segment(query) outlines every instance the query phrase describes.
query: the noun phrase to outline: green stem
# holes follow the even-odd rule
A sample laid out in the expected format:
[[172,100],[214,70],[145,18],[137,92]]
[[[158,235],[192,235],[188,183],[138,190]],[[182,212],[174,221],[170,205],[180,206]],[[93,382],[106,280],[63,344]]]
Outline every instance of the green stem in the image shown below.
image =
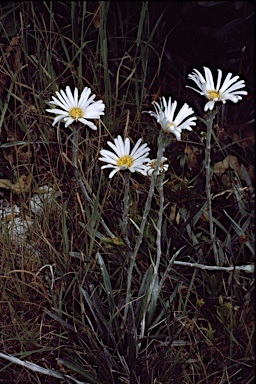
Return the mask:
[[125,189],[124,194],[124,205],[122,223],[122,231],[125,243],[126,243],[129,248],[130,248],[130,242],[128,236],[127,228],[128,224],[129,202],[129,188],[130,182],[129,184],[130,178],[130,171],[123,171],[124,177],[125,184],[124,182]]
[[156,229],[157,235],[156,241],[157,251],[156,263],[153,266],[153,273],[151,281],[148,289],[146,305],[144,311],[141,323],[141,329],[140,338],[144,338],[145,326],[145,320],[149,305],[151,300],[152,294],[158,274],[158,271],[160,263],[162,251],[161,250],[161,240],[162,226],[162,222],[164,207],[164,202],[163,181],[165,173],[164,172],[158,177],[157,181],[160,203],[158,215],[158,220]]
[[80,172],[78,166],[78,151],[79,139],[80,129],[79,127],[73,129],[73,136],[72,145],[73,143],[72,150],[72,161],[74,169],[75,176],[78,184],[79,185],[84,196],[87,202],[91,205],[92,205],[92,200],[89,195],[85,186],[82,180]]
[[164,171],[159,177],[157,181],[158,183],[158,189],[160,201],[159,211],[158,213],[157,232],[157,237],[156,241],[157,249],[157,258],[156,263],[154,268],[157,274],[159,268],[162,251],[161,250],[161,240],[162,226],[162,222],[164,207],[164,199],[163,180],[165,175]]
[[211,159],[211,137],[212,133],[213,121],[217,112],[218,111],[214,110],[209,112],[209,116],[207,120],[207,132],[206,139],[205,158],[206,180],[206,193],[208,209],[209,227],[210,231],[210,235],[211,241],[213,245],[213,250],[216,264],[219,265],[219,260],[218,253],[216,245],[214,231],[213,226],[212,207],[211,184],[211,171],[210,167]]
[[171,137],[165,133],[161,130],[159,134],[158,141],[157,161],[156,162],[155,170],[152,175],[151,180],[150,186],[147,198],[145,205],[142,219],[139,232],[134,249],[131,255],[131,259],[129,269],[128,268],[127,284],[126,303],[124,315],[124,323],[127,317],[128,305],[130,301],[131,297],[131,287],[133,270],[136,262],[136,257],[143,238],[146,221],[151,207],[152,197],[153,197],[155,185],[157,177],[157,172],[159,169],[162,157],[167,145],[169,145],[171,141]]

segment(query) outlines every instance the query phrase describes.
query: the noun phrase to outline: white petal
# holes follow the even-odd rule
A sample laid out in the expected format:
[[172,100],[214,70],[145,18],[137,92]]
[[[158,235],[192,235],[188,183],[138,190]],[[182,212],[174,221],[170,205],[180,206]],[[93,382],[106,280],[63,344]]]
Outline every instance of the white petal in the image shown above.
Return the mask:
[[111,152],[104,150],[103,150],[100,152],[103,157],[102,157],[98,159],[104,162],[112,164],[117,165],[117,162],[119,158]]
[[131,157],[133,157],[137,150],[142,140],[141,137],[136,143],[133,149],[130,154]]
[[109,141],[107,143],[115,152],[118,156],[119,158],[121,155],[116,145]]
[[101,167],[102,169],[109,168],[120,168],[115,164],[110,163],[106,165],[104,165]]
[[170,107],[170,114],[167,116],[166,116],[169,121],[169,122],[173,122],[174,118],[172,117],[174,117],[174,113],[176,109],[177,105],[177,101],[174,101],[172,105],[168,106]]
[[63,116],[63,117],[68,116],[69,116],[68,112],[58,109],[46,109],[46,111],[50,112],[48,113],[53,113],[57,115],[59,114]]
[[56,116],[52,125],[53,126],[61,120],[63,119],[63,116],[59,115],[61,116]]
[[110,159],[112,159],[116,161],[119,159],[119,156],[118,156],[112,152],[108,150],[102,149],[100,152],[101,155],[105,157],[105,160],[103,161],[110,161]]
[[146,157],[141,158],[137,159],[136,159],[132,165],[135,166],[143,165],[144,167],[144,163],[148,162],[150,159]]
[[232,75],[233,74],[229,73],[228,74],[225,79],[224,82],[219,91],[222,92],[224,92],[226,90],[234,83],[239,79],[239,76],[236,76],[232,78],[231,79]]
[[165,97],[162,97],[160,100],[160,110],[164,110],[164,111],[168,110],[168,106],[170,110],[171,104],[171,97],[169,97],[168,105],[166,100]]
[[181,141],[181,133],[180,133],[176,131],[174,132],[173,132],[176,137],[177,141]]
[[84,108],[86,103],[87,103],[89,97],[91,93],[91,89],[87,87],[85,87],[81,94],[79,102],[79,107]]
[[68,100],[71,107],[71,108],[76,107],[77,107],[77,103],[76,105],[75,100],[73,96],[73,95],[69,86],[67,86],[66,89],[66,93],[65,95],[64,91],[59,91],[62,92],[63,97],[67,97],[67,101]]
[[53,126],[54,124],[55,126],[55,124],[63,119],[64,119],[65,116],[61,115],[57,115],[54,120]]
[[67,127],[72,124],[75,120],[73,118],[69,117],[70,118],[64,118],[64,120],[66,123],[65,122],[65,127]]
[[216,87],[216,90],[219,91],[219,89],[222,77],[222,72],[219,68],[217,71],[218,71],[218,75]]
[[185,119],[189,116],[194,113],[193,109],[188,107],[187,103],[186,105],[185,103],[183,106],[177,115],[177,116],[174,121],[174,122],[177,126]]
[[[249,93],[246,91],[232,91],[232,93],[230,94],[234,95],[246,95]],[[230,93],[229,90],[226,91],[222,94],[225,95],[227,94],[227,91],[229,95]]]
[[195,126],[196,124],[195,122],[189,119],[190,120],[187,120],[181,124],[175,129],[178,129],[180,130],[185,129],[190,131],[192,130],[191,126]]
[[92,130],[97,130],[97,128],[95,124],[83,118],[79,118],[78,121],[85,125],[89,126]]
[[115,174],[116,173],[118,172],[119,168],[116,168],[118,169],[114,169],[109,175],[109,178],[112,178]]
[[102,160],[100,161],[105,162],[109,164],[111,166],[109,167],[117,166],[117,161],[109,158],[108,159],[104,158],[99,158],[99,160]]
[[208,87],[212,90],[216,89],[215,88],[214,86],[213,77],[211,71],[208,67],[204,67],[206,82]]
[[[157,115],[158,113],[159,115],[159,111],[160,112],[162,108],[160,106],[157,102],[153,101],[152,103],[155,109]],[[150,113],[155,113],[153,112],[152,112]]]
[[211,101],[207,102],[204,108],[204,112],[205,111],[209,110],[207,109],[212,110],[214,108],[215,102],[216,101]]
[[118,136],[115,140],[115,143],[117,148],[120,155],[120,157],[126,155],[125,151],[124,144],[123,140],[119,134]]
[[74,94],[74,104],[77,105],[78,105],[78,89],[79,88],[75,87]]
[[91,104],[92,104],[96,103],[94,101],[94,97],[95,99],[96,95],[93,95],[88,99],[87,100],[85,99],[81,101],[81,100],[80,98],[79,107],[81,107],[83,109],[89,108],[87,107]]
[[62,100],[60,101],[56,98],[54,96],[52,97],[53,101],[50,101],[50,104],[53,104],[58,106],[68,111],[70,110],[70,107],[66,102],[61,96],[59,93],[58,97]]
[[[194,88],[190,86],[185,86],[188,88],[192,89],[201,95],[204,95],[204,92],[201,91]],[[201,86],[200,87],[201,89]]]
[[239,81],[241,82],[238,82],[232,85],[226,89],[224,90],[223,88],[222,91],[223,93],[227,92],[230,93],[234,91],[245,87],[245,85],[243,81]]
[[149,148],[145,148],[141,150],[140,149],[133,155],[133,159],[135,160],[140,158],[144,158],[148,156],[149,152]]
[[[58,95],[59,99],[63,100],[63,101],[68,107],[70,109],[74,107],[74,102],[72,94],[71,95],[71,101],[68,97],[66,93],[62,90],[61,89],[59,94],[58,92]],[[66,91],[68,88],[70,87],[66,87]],[[71,94],[71,91],[70,92]],[[56,93],[57,95],[57,92]]]
[[125,140],[124,149],[124,153],[128,155],[130,154],[130,142],[129,138],[126,138]]
[[101,116],[99,115],[104,115],[104,112],[105,106],[101,100],[96,102],[86,107],[88,108],[84,109],[83,107],[84,113],[84,117],[87,118],[93,119],[97,119]]

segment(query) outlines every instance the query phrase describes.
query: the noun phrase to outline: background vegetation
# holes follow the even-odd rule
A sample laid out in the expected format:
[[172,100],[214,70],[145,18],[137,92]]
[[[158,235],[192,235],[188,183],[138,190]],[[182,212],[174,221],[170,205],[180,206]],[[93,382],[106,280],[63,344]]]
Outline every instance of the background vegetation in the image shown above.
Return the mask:
[[[175,253],[179,252],[176,261],[197,262],[207,266],[215,265],[205,208],[204,133],[207,129],[200,119],[193,132],[185,132],[181,142],[172,141],[165,154],[169,164],[165,187],[165,205],[162,235],[162,254],[159,279],[168,271],[154,310],[148,312],[144,337],[139,340],[141,320],[148,288],[147,281],[156,252],[154,223],[157,219],[159,196],[155,193],[142,245],[137,256],[135,272],[132,278],[134,305],[130,308],[125,323],[123,316],[129,262],[126,249],[121,240],[120,224],[123,200],[123,179],[121,174],[109,181],[108,173],[100,171],[99,150],[111,139],[125,132],[135,142],[140,136],[151,148],[150,157],[156,156],[156,138],[158,128],[147,114],[141,113],[152,108],[151,102],[162,96],[171,96],[181,103],[188,102],[202,119],[203,99],[186,87],[188,74],[194,68],[201,69],[203,65],[240,75],[246,81],[247,97],[237,105],[225,104],[214,126],[212,149],[213,176],[212,181],[213,206],[217,243],[222,266],[254,264],[254,104],[253,31],[254,9],[247,1],[149,2],[23,2],[1,2],[0,22],[0,210],[1,216],[0,249],[0,331],[1,353],[34,363],[50,371],[44,374],[0,358],[0,383],[35,383],[76,382],[104,384],[135,383],[147,384],[168,383],[252,383],[254,379],[254,275],[241,271],[207,270],[169,263]],[[72,166],[71,129],[52,127],[52,118],[45,111],[54,92],[67,86],[83,89],[87,85],[106,105],[106,112],[96,132],[83,128],[79,150],[79,164],[83,179],[94,202],[93,210],[89,207],[76,183]],[[131,180],[129,217],[139,226],[150,180],[138,174],[133,174]],[[43,208],[36,212],[31,207],[31,200],[38,194],[44,199]],[[114,243],[100,223],[101,216],[117,237]],[[137,234],[135,226],[130,224],[130,238],[133,243]],[[226,168],[221,162],[228,156],[234,156]]]

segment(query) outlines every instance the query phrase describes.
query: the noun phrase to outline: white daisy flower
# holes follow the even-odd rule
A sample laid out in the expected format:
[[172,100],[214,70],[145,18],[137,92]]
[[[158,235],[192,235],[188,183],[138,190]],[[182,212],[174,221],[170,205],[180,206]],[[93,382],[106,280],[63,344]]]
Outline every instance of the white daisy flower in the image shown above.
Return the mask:
[[191,108],[185,103],[178,113],[174,120],[174,115],[177,105],[177,101],[171,102],[171,97],[169,97],[168,105],[164,97],[162,97],[162,101],[160,98],[160,103],[153,101],[152,104],[154,105],[156,112],[151,112],[153,111],[148,112],[151,116],[155,117],[157,121],[161,126],[162,130],[167,133],[173,133],[176,137],[179,142],[181,139],[181,135],[182,129],[192,130],[191,126],[195,126],[196,125],[195,121],[196,117],[187,117],[194,113],[193,109]]
[[75,86],[74,95],[73,95],[69,86],[67,86],[66,91],[60,90],[60,92],[56,92],[56,97],[52,97],[53,101],[49,103],[61,108],[61,109],[56,108],[52,109],[46,109],[46,111],[55,114],[56,116],[52,125],[54,126],[56,123],[63,119],[65,123],[65,127],[67,127],[75,121],[81,123],[90,127],[91,129],[96,130],[97,128],[93,122],[87,120],[90,119],[99,119],[101,115],[104,115],[105,106],[102,100],[94,101],[95,95],[91,95],[91,88],[85,87],[81,94],[80,98],[78,100],[78,90]]
[[[158,159],[152,159],[154,160],[150,160],[146,165],[147,169],[147,175],[151,177],[155,169],[156,164],[157,160]],[[164,164],[167,160],[167,158],[166,157],[162,157],[157,175],[159,175],[159,173],[162,173],[167,171],[169,166],[168,164]]]
[[195,71],[188,75],[188,78],[194,81],[199,88],[199,90],[189,86],[185,86],[192,89],[202,95],[203,95],[209,100],[204,107],[204,111],[211,110],[214,108],[215,102],[220,102],[226,103],[227,99],[235,103],[242,99],[241,95],[247,95],[249,92],[239,90],[245,87],[245,83],[243,79],[238,81],[239,76],[234,76],[232,79],[232,74],[229,72],[220,88],[222,77],[222,70],[218,69],[218,75],[216,87],[215,88],[211,70],[204,66],[205,78],[203,76],[197,69],[193,69]]
[[131,172],[138,172],[146,176],[147,170],[145,163],[151,160],[147,157],[151,148],[148,148],[146,143],[140,145],[142,140],[143,139],[139,139],[135,145],[132,151],[130,152],[130,138],[123,140],[120,135],[114,140],[114,144],[108,141],[107,144],[112,148],[115,153],[108,150],[103,149],[99,152],[103,157],[98,159],[109,164],[101,166],[102,169],[109,168],[115,168],[109,173],[109,178],[112,178],[116,172],[121,171],[128,170]]

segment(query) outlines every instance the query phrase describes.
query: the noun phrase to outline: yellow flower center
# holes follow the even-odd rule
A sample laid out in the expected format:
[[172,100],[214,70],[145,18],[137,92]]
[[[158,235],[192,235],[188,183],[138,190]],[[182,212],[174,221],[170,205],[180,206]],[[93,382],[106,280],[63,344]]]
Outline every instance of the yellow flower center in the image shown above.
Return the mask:
[[219,100],[221,96],[221,95],[218,91],[214,90],[206,92],[208,93],[209,100],[212,101],[212,100],[217,99]]
[[[150,168],[154,170],[155,170],[156,165],[157,161],[157,159],[155,159],[151,161],[150,164]],[[163,172],[164,170],[164,162],[167,160],[161,160],[159,167],[159,172]]]
[[170,128],[172,125],[175,129],[176,128],[176,124],[173,122],[172,122],[168,124],[167,128]]
[[156,163],[157,160],[155,159],[156,160],[152,160],[150,164],[151,168],[154,169],[155,169]]
[[69,114],[74,120],[78,120],[78,119],[83,117],[83,111],[82,109],[78,107],[76,107],[72,108],[69,112]]
[[124,170],[131,167],[134,162],[134,161],[132,157],[128,155],[123,155],[125,156],[120,157],[118,161],[117,160],[117,165],[119,166],[121,170]]

